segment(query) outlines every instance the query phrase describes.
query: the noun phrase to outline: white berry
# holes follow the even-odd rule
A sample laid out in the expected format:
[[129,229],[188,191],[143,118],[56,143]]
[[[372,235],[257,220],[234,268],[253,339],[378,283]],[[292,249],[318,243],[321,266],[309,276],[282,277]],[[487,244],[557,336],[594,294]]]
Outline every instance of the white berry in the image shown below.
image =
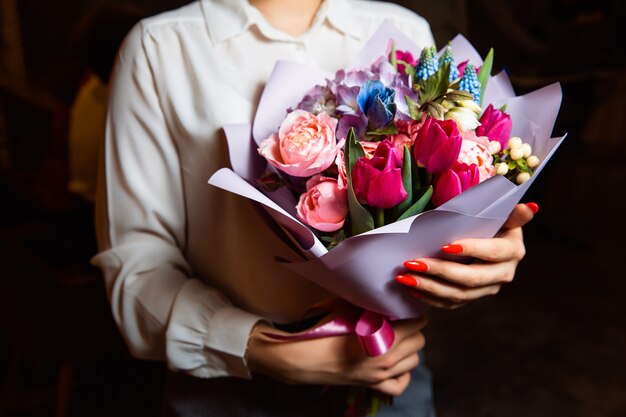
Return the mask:
[[530,168],[534,168],[538,166],[540,162],[540,161],[538,157],[534,155],[532,155],[527,158],[527,164]]
[[522,146],[522,142],[521,138],[517,137],[511,137],[508,142],[508,146],[511,150]]
[[519,173],[516,178],[516,182],[519,184],[523,184],[524,183],[530,179],[530,174],[529,174],[525,172],[521,172],[523,173]]

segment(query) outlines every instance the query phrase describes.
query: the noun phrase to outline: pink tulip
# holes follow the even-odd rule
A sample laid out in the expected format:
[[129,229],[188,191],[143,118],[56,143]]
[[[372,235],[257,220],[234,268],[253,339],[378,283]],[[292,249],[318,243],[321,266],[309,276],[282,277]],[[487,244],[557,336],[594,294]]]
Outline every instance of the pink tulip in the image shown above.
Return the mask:
[[306,185],[307,191],[301,195],[298,203],[296,207],[298,217],[304,222],[315,229],[325,232],[332,232],[342,228],[348,213],[347,190],[338,188],[337,179],[316,175],[307,181]]
[[414,155],[415,159],[421,166],[425,167],[428,173],[435,174],[440,174],[451,168],[457,159],[461,148],[462,138],[456,124],[453,120],[447,120],[441,121],[428,116],[419,130],[418,130],[414,145]]
[[379,143],[378,147],[372,158],[363,157],[358,160],[353,168],[352,175],[353,186],[355,194],[359,202],[373,207],[382,208],[389,208],[393,207],[406,199],[407,195],[402,182],[402,176],[401,172],[402,164],[402,159],[398,151],[390,141],[387,139]]
[[476,132],[477,136],[486,136],[491,140],[499,141],[501,145],[501,149],[505,149],[511,134],[512,124],[510,116],[506,113],[500,110],[496,109],[490,104],[484,111],[479,120],[481,125],[477,127]]
[[[417,64],[415,59],[409,51],[395,50],[396,60],[403,61],[404,63],[398,62],[398,73],[402,74],[406,74],[406,65],[413,67]],[[391,52],[388,56],[391,57]]]
[[442,174],[435,183],[433,195],[431,200],[436,207],[440,206],[464,191],[479,183],[480,173],[476,164],[469,165],[461,162],[456,162],[453,167]]
[[343,145],[344,141],[337,142],[335,135],[338,120],[325,113],[317,115],[301,110],[296,110],[288,114],[282,123],[278,132],[261,142],[258,151],[269,163],[290,175],[298,177],[308,177],[320,173],[329,167],[334,161],[339,150]]

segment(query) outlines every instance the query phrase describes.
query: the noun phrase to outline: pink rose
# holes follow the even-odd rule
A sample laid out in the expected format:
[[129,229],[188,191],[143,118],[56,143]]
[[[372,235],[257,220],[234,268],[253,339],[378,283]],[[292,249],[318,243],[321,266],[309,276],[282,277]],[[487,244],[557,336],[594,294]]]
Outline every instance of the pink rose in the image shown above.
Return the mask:
[[325,232],[332,232],[338,230],[343,227],[345,219],[348,213],[347,190],[338,188],[337,179],[316,175],[307,181],[306,185],[307,191],[301,195],[298,203],[296,207],[298,217],[308,225],[318,230]]
[[344,141],[337,142],[335,135],[338,120],[325,113],[317,115],[301,110],[295,110],[287,115],[277,133],[262,141],[258,151],[272,165],[290,175],[300,177],[307,177],[320,173],[329,167],[333,162]]
[[478,136],[472,131],[464,132],[460,151],[458,161],[469,165],[473,164],[477,165],[480,176],[480,182],[481,182],[491,177],[495,174],[495,169],[493,163],[493,158],[489,146],[489,138],[482,136]]

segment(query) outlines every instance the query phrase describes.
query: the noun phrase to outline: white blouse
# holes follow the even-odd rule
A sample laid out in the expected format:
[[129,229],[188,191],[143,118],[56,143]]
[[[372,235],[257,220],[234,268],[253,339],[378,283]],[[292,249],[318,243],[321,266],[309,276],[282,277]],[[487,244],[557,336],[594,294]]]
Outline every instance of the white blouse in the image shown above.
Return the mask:
[[97,212],[100,252],[92,261],[102,269],[115,318],[133,355],[141,358],[167,360],[170,368],[201,377],[250,376],[244,357],[250,330],[261,317],[281,323],[296,320],[313,304],[328,296],[322,289],[282,268],[273,260],[276,256],[295,260],[299,257],[262,222],[253,206],[241,198],[209,186],[206,181],[215,170],[228,165],[227,149],[221,128],[225,124],[251,122],[262,88],[277,59],[291,60],[333,71],[349,64],[372,33],[386,18],[421,46],[435,44],[426,20],[394,4],[357,0],[325,0],[310,30],[296,38],[274,28],[245,0],[205,0],[144,20],[132,30],[122,46],[112,80],[103,166],[98,197]]

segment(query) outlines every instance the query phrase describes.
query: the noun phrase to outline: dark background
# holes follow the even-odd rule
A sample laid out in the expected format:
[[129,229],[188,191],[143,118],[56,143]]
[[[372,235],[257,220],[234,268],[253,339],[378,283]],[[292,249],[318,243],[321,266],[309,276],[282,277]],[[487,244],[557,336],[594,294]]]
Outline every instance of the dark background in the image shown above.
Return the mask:
[[[460,32],[467,36],[483,56],[491,46],[496,49],[496,70],[507,69],[518,95],[560,80],[565,94],[554,135],[570,134],[525,199],[539,203],[540,213],[525,230],[528,255],[520,266],[515,281],[493,297],[452,312],[433,312],[427,331],[427,361],[434,374],[437,407],[440,417],[473,416],[575,416],[620,417],[626,415],[626,335],[624,324],[626,297],[625,227],[626,143],[626,48],[620,41],[625,15],[623,1],[550,0],[498,1],[474,0],[397,1],[429,19],[439,47]],[[91,208],[67,192],[67,114],[84,72],[87,54],[76,54],[76,28],[83,17],[101,2],[85,0],[43,2],[31,0],[0,0],[0,317],[0,416],[154,416],[157,412],[164,369],[162,364],[137,361],[129,357],[111,319],[100,275],[87,261],[95,250],[91,226]],[[107,1],[103,3],[130,4],[148,15],[186,3],[180,0]]]

